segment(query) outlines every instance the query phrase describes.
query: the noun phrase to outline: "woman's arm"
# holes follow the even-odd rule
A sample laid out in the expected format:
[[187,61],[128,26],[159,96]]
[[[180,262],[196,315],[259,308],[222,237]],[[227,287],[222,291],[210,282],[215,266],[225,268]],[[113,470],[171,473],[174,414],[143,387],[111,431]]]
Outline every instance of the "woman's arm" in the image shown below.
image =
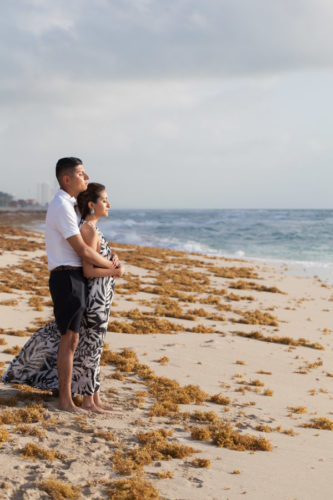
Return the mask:
[[86,278],[103,277],[111,276],[116,279],[122,276],[124,272],[123,267],[121,264],[120,267],[116,268],[113,271],[112,269],[100,268],[95,267],[90,264],[83,262],[83,274]]
[[[87,261],[88,260],[83,259],[83,273],[86,278],[114,276],[112,277],[117,278],[123,275],[123,268],[121,264],[118,268],[114,265],[110,268],[106,268],[96,267]],[[95,251],[99,251],[100,242],[98,234],[96,230],[87,224],[83,224],[80,230],[83,239],[85,243]]]

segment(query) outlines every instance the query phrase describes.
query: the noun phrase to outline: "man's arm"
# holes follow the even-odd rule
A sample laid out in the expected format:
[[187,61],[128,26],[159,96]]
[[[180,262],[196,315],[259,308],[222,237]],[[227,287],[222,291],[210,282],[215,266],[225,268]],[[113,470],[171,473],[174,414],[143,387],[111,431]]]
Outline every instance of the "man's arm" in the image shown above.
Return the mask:
[[114,270],[116,275],[116,267],[112,261],[105,258],[98,253],[92,248],[85,243],[81,235],[82,234],[78,234],[67,238],[67,240],[74,250],[81,258],[83,260],[89,263],[98,267]]
[[[88,278],[113,276],[115,279],[122,276],[124,271],[122,266],[119,261],[118,257],[114,254],[112,259],[110,259],[115,266],[115,270],[105,268],[97,267],[83,259],[83,272],[84,276]],[[83,224],[80,229],[81,235],[83,240],[86,245],[94,250],[99,253],[100,241],[99,235],[96,230],[87,224]]]

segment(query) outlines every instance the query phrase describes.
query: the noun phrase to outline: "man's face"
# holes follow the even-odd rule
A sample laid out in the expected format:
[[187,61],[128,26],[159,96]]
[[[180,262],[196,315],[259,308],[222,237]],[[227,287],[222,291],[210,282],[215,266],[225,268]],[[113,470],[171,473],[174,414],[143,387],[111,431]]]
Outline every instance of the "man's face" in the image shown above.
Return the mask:
[[86,190],[88,185],[89,177],[86,173],[84,168],[83,165],[79,165],[75,167],[75,168],[72,175],[70,177],[70,189],[72,192],[74,197],[78,197],[76,196],[81,192]]

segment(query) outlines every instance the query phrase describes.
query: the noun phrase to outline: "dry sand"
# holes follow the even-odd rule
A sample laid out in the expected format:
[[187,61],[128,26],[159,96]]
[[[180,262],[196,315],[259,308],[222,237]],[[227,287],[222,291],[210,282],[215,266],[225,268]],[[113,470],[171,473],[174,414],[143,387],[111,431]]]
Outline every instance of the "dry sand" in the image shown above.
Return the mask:
[[[298,499],[332,499],[333,429],[332,383],[333,379],[331,314],[333,307],[333,289],[319,280],[286,275],[282,268],[238,260],[215,258],[118,244],[113,246],[126,264],[127,274],[117,285],[104,352],[102,371],[102,396],[116,406],[113,415],[69,414],[57,410],[57,400],[49,395],[0,384],[0,418],[4,423],[0,428],[0,499],[26,499],[50,498],[37,484],[53,477],[65,484],[80,487],[81,499],[125,498],[208,499]],[[5,370],[14,355],[4,351],[26,343],[27,337],[14,335],[21,332],[31,334],[38,325],[53,317],[46,286],[48,278],[42,235],[2,226],[0,265],[0,343],[0,372]],[[28,442],[62,454],[57,457],[38,458],[36,449],[32,458],[21,457]],[[35,420],[23,428],[14,423],[14,413],[33,404],[42,405],[40,410],[28,410],[20,421]],[[171,430],[170,435],[150,435],[150,445],[139,441],[138,434],[161,429]],[[200,427],[204,442],[190,437],[194,427]],[[224,396],[223,405],[208,401],[216,393]],[[51,498],[65,498],[58,484]],[[78,498],[78,492],[68,491],[68,498]],[[271,448],[270,452],[252,448]]]

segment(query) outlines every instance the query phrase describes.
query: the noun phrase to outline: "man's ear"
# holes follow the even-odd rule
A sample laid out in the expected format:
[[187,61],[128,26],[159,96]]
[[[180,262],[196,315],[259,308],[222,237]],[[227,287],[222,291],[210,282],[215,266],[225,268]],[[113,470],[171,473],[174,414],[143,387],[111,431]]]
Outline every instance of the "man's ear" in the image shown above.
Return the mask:
[[60,186],[62,187],[66,187],[70,184],[70,180],[71,178],[68,174],[64,174],[60,180]]

